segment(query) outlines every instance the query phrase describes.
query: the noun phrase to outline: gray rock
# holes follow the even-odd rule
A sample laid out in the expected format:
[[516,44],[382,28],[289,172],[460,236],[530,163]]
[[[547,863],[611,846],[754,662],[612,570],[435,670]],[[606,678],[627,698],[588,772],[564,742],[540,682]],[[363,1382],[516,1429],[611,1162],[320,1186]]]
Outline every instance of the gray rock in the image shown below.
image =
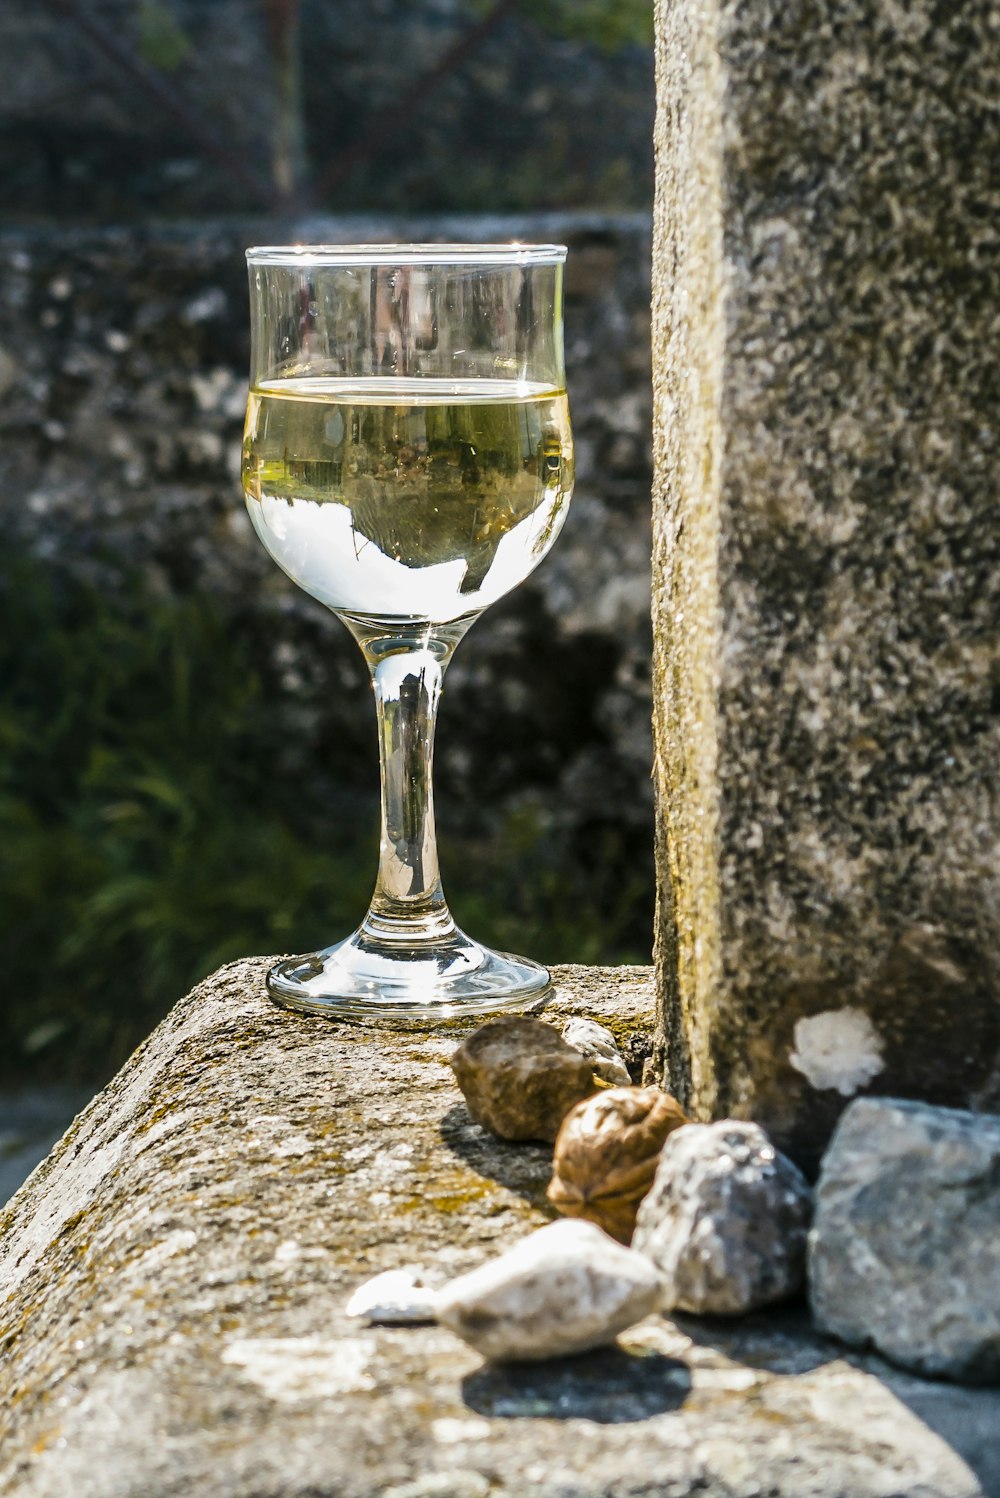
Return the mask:
[[631,1086],[631,1076],[611,1030],[593,1021],[574,1017],[564,1025],[561,1034],[564,1041],[592,1061],[594,1074],[614,1086]]
[[854,1346],[872,1345],[895,1361],[918,1372],[968,1381],[1000,1381],[1000,1118],[891,1099],[859,1099],[844,1114],[823,1163],[809,1253],[810,1296],[818,1324]]
[[639,1208],[632,1248],[651,1257],[665,1280],[664,1307],[695,1312],[733,1314],[778,1302],[797,1292],[804,1278],[807,1233],[812,1207],[812,1193],[798,1169],[775,1150],[764,1132],[755,1124],[729,1120],[711,1125],[688,1125],[674,1131],[664,1143],[653,1186]]
[[444,1286],[437,1300],[437,1318],[489,1360],[501,1361],[539,1360],[570,1355],[606,1345],[656,1308],[663,1292],[659,1277],[649,1260],[618,1243],[592,1223],[577,1219],[555,1222],[524,1239],[496,1259]]
[[362,1319],[372,1325],[417,1325],[431,1323],[436,1319],[436,1292],[424,1284],[420,1272],[401,1269],[385,1271],[360,1285],[352,1294],[345,1307],[347,1317]]
[[816,1164],[847,1101],[864,1092],[1000,1111],[1000,814],[1000,702],[995,683],[1000,554],[995,479],[1000,410],[995,319],[1000,296],[1000,255],[984,249],[1000,211],[996,164],[1000,151],[1000,42],[994,0],[824,3],[671,0],[658,6],[658,179],[654,258],[654,703],[658,802],[660,1053],[668,1088],[696,1118],[752,1117],[803,1167]]
[[[410,1261],[458,1275],[544,1222],[550,1150],[502,1144],[468,1121],[448,1066],[449,1033],[351,1027],[274,1010],[263,994],[268,957],[227,966],[181,1003],[56,1147],[0,1218],[0,1493],[37,1498],[379,1498],[395,1489],[477,1498],[484,1478],[492,1498],[813,1498],[1000,1498],[1000,1392],[920,1381],[869,1355],[852,1367],[795,1312],[678,1325],[654,1316],[619,1337],[619,1346],[563,1361],[493,1366],[441,1326],[362,1328],[343,1308],[359,1277]],[[555,973],[567,1010],[643,1029],[655,1003],[650,969],[562,969]]]
[[596,1090],[592,1062],[563,1040],[553,1026],[529,1017],[516,1016],[485,1022],[456,1048],[450,1062],[472,1118],[498,1137],[510,1141],[554,1141],[563,1119],[572,1106]]

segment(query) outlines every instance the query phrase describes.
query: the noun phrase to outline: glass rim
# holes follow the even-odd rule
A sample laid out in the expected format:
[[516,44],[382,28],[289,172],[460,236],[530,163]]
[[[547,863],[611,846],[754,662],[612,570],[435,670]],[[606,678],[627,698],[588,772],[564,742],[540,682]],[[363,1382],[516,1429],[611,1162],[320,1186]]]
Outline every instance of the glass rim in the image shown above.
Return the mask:
[[439,244],[415,243],[345,244],[304,244],[277,246],[251,246],[244,251],[249,265],[272,265],[290,268],[302,266],[363,266],[450,265],[510,267],[563,264],[568,251],[565,245],[522,243],[514,241],[506,244],[444,243]]

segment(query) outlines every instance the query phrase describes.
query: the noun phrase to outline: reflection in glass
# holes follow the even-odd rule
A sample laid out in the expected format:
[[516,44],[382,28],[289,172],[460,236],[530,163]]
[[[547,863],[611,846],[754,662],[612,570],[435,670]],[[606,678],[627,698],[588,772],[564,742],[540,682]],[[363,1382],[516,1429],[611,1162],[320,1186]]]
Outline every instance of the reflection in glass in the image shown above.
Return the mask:
[[459,640],[482,611],[522,581],[547,552],[562,526],[573,485],[573,453],[562,357],[561,294],[564,248],[557,246],[362,246],[251,249],[252,373],[243,455],[244,492],[253,526],[270,555],[297,584],[335,611],[355,635],[371,670],[378,714],[382,786],[382,832],[379,874],[370,910],[357,933],[320,953],[282,963],[269,974],[269,992],[282,1004],[330,1014],[446,1015],[490,1010],[521,1001],[545,987],[549,976],[536,963],[483,949],[456,928],[442,894],[435,842],[431,772],[434,725],[444,671]]

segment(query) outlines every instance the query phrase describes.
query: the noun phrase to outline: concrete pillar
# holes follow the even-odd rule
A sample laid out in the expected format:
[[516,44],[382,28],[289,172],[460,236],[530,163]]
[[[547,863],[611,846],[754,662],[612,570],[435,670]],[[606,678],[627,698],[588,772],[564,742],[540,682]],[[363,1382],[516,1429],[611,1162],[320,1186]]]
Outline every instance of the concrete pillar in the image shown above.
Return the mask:
[[863,1090],[975,1107],[1000,1108],[1000,874],[998,868],[1000,709],[1000,552],[997,446],[1000,429],[1000,33],[992,0],[912,0],[663,0],[658,9],[657,192],[654,259],[655,500],[654,595],[660,1041],[668,1080],[699,1116],[755,1116],[804,1162],[814,1161],[847,1099]]

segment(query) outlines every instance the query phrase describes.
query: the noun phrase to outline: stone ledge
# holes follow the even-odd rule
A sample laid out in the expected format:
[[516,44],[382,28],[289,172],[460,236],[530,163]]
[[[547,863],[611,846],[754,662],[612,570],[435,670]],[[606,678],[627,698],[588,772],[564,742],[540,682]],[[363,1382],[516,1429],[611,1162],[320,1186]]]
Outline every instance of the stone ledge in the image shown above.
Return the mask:
[[[875,1359],[850,1359],[810,1330],[801,1310],[734,1323],[649,1318],[622,1339],[621,1350],[531,1369],[493,1369],[441,1328],[361,1330],[342,1313],[349,1290],[372,1273],[417,1261],[445,1276],[464,1270],[545,1220],[549,1153],[543,1146],[502,1146],[470,1123],[446,1063],[455,1032],[343,1027],[274,1010],[263,995],[264,958],[225,967],[184,999],[15,1196],[0,1226],[0,1492],[31,1498],[170,1498],[176,1494],[236,1498],[484,1498],[489,1495],[607,1498],[672,1495],[875,1498],[1000,1495],[1000,1393],[962,1390],[900,1376]],[[552,1012],[598,1017],[622,1035],[653,1026],[652,970],[559,968]]]

